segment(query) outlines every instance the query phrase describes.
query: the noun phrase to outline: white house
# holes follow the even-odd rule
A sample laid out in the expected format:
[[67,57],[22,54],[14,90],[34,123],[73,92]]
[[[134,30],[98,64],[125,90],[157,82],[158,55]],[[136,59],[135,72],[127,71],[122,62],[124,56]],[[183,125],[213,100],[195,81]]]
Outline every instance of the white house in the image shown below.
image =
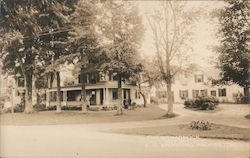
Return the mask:
[[[105,74],[98,72],[96,73],[91,73],[87,74],[85,79],[87,95],[88,95],[90,106],[98,106],[102,107],[107,106],[113,106],[117,105],[118,101],[118,86],[117,81],[116,74]],[[81,89],[80,76],[79,74],[73,75],[71,71],[64,71],[60,73],[61,79],[61,84],[62,106],[81,106]],[[126,81],[122,83],[122,90],[123,104],[126,105],[134,103],[139,104],[143,104],[143,99],[140,97],[137,85],[134,83],[126,80]],[[51,88],[46,89],[46,106],[56,106],[56,78],[55,78]],[[67,81],[70,79],[72,81]]]
[[[218,98],[220,102],[231,102],[231,103],[235,102],[235,100],[234,95],[239,94],[243,94],[243,88],[235,84],[220,86],[212,86],[211,82],[211,78],[217,78],[219,72],[215,69],[211,69],[207,68],[207,69],[197,66],[196,70],[193,73],[189,74],[180,74],[177,76],[175,78],[172,85],[172,91],[174,102],[178,103],[182,103],[187,99],[191,99],[200,96],[214,96]],[[153,86],[151,90],[151,96],[154,97],[162,99],[167,99],[167,91],[166,84],[162,83],[157,86]]]

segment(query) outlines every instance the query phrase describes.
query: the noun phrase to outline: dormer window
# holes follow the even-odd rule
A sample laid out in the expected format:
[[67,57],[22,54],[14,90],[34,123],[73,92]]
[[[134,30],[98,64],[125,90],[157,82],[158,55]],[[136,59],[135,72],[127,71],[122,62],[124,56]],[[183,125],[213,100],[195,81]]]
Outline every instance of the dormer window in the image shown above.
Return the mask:
[[24,87],[24,78],[20,77],[17,79],[18,88],[19,87]]
[[204,76],[202,75],[195,75],[195,82],[198,83],[204,82]]

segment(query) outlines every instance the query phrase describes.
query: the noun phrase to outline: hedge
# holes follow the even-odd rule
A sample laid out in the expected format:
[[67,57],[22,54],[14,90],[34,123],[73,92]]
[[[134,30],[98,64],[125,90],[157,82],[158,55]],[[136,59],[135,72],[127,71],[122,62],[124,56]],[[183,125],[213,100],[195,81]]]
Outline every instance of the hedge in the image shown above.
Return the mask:
[[194,99],[189,99],[184,102],[185,107],[188,108],[195,108],[201,110],[214,110],[219,103],[219,100],[215,97],[209,96],[205,96],[207,97],[198,97]]

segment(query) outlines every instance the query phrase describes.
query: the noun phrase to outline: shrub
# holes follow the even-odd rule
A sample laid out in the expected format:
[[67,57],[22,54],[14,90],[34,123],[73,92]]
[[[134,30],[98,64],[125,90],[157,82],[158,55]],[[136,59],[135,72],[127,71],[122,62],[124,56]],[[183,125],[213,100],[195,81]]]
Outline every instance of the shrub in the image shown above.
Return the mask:
[[37,111],[45,111],[46,109],[46,105],[44,104],[38,104],[34,105],[34,110]]
[[194,130],[211,130],[212,125],[213,124],[207,121],[206,122],[202,120],[203,121],[192,121],[190,125],[191,129]]
[[158,98],[156,97],[151,97],[150,100],[150,102],[154,104],[158,104],[159,102],[158,103]]
[[62,108],[60,109],[65,110],[81,110],[82,109],[81,106],[62,106]]
[[46,110],[50,110],[48,111],[52,110],[56,110],[56,106],[50,106],[46,107]]
[[242,96],[240,99],[240,103],[243,104],[249,104],[250,102],[249,98],[250,98],[249,96]]
[[190,99],[186,100],[184,102],[185,107],[191,108],[192,106],[193,108],[194,101]]
[[214,110],[217,105],[218,105],[219,101],[217,98],[210,96],[206,96],[208,97],[199,97],[194,99],[186,100],[184,103],[185,107],[190,108],[196,108],[202,110]]

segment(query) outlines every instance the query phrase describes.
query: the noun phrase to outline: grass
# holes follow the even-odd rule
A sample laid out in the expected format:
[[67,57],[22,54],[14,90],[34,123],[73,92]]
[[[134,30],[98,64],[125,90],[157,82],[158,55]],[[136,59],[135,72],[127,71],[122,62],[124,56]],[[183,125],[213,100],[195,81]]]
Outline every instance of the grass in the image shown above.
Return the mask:
[[250,141],[250,129],[234,127],[217,124],[212,124],[212,126],[211,130],[203,130],[205,131],[197,130],[193,130],[191,129],[189,124],[183,124],[179,125],[172,125],[166,126],[150,127],[138,128],[124,129],[114,130],[113,132],[125,134],[140,135],[164,136],[181,136],[194,137],[207,138],[226,139],[230,139],[241,140]]
[[81,111],[63,111],[60,113],[56,113],[56,111],[49,111],[35,112],[30,114],[20,113],[15,113],[13,114],[9,113],[5,113],[0,115],[0,124],[3,125],[41,125],[64,124],[76,124],[99,123],[109,123],[116,122],[139,121],[159,119],[167,112],[156,106],[152,105],[152,106],[145,108],[137,108],[134,110],[123,110],[124,114],[123,115],[115,116],[116,114],[116,110],[112,111],[90,111],[86,113],[82,113]]

